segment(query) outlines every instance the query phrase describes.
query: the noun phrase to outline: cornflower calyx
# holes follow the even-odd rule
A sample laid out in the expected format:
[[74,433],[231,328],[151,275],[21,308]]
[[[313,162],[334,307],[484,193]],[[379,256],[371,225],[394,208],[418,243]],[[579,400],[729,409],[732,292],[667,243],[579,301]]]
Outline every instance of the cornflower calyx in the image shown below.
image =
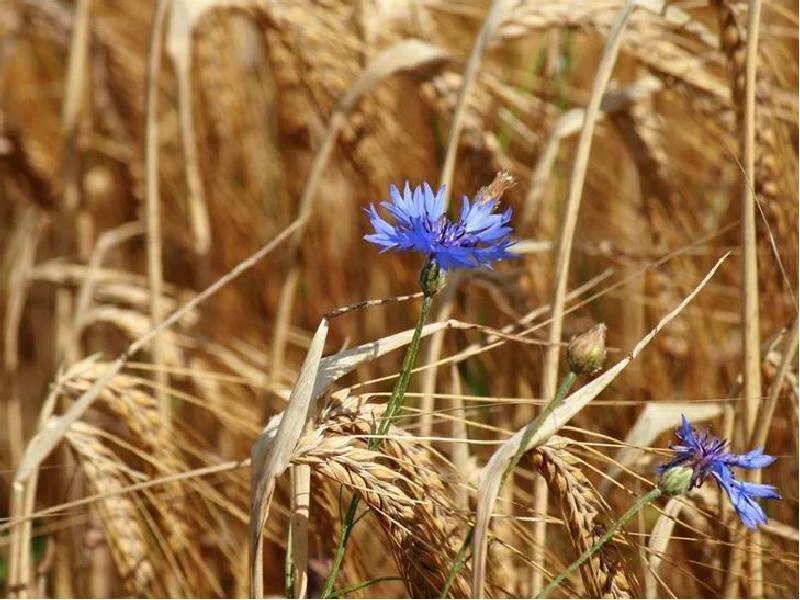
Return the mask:
[[662,480],[671,471],[680,466],[690,469],[689,488],[698,487],[709,477],[713,478],[719,487],[725,491],[737,514],[746,527],[753,529],[767,522],[767,518],[761,506],[755,501],[759,498],[776,499],[782,498],[777,489],[770,485],[737,480],[731,468],[755,469],[765,467],[775,461],[774,457],[763,454],[763,448],[756,448],[742,455],[733,454],[727,451],[727,442],[713,436],[709,432],[699,433],[693,429],[686,417],[682,415],[682,422],[675,432],[681,443],[671,446],[676,454],[672,460],[658,467],[657,471],[662,475]]
[[365,240],[381,246],[383,250],[414,251],[423,253],[443,271],[458,267],[467,268],[490,267],[493,262],[514,256],[507,251],[511,243],[510,235],[513,229],[508,225],[512,215],[510,207],[501,213],[494,212],[498,205],[498,200],[480,196],[471,202],[464,196],[459,218],[450,220],[445,213],[445,187],[443,186],[435,193],[427,183],[412,189],[406,181],[402,194],[395,185],[390,187],[391,202],[385,201],[379,204],[393,217],[390,222],[381,217],[373,202],[366,211],[376,233],[363,236]]
[[662,474],[658,486],[661,491],[666,494],[672,496],[676,496],[686,494],[692,488],[692,480],[693,470],[688,467],[677,466],[667,469]]
[[421,288],[425,296],[434,296],[443,285],[445,278],[445,273],[434,260],[428,260],[422,268],[420,272],[419,281]]

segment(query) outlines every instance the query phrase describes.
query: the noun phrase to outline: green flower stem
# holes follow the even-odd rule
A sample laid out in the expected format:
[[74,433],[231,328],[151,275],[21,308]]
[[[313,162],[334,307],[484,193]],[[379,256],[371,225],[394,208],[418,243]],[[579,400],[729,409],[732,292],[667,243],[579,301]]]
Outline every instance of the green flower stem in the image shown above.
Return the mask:
[[381,442],[380,436],[385,436],[391,427],[392,419],[402,410],[402,403],[410,381],[411,373],[416,361],[421,339],[422,330],[427,319],[432,305],[433,296],[426,294],[423,298],[421,309],[418,321],[403,361],[400,375],[391,394],[377,431],[378,437],[370,438],[369,447],[373,450],[379,447]]
[[[561,404],[578,377],[577,373],[569,371],[562,380],[553,399],[548,403],[540,414],[529,424],[524,433],[521,443],[512,459],[504,472],[500,485],[501,489],[508,476],[516,467],[524,454],[529,442],[542,425],[547,417]],[[444,587],[439,598],[446,598],[455,577],[464,565],[466,558],[466,552],[471,542],[474,532],[474,527],[470,525],[461,548],[458,553],[455,562],[450,567]]]
[[332,563],[330,571],[324,585],[321,598],[329,598],[333,597],[333,586],[338,575],[345,552],[347,542],[354,526],[354,521],[359,502],[358,496],[353,495],[343,522],[339,539]]
[[533,436],[541,427],[544,422],[563,402],[567,394],[575,382],[578,376],[576,372],[570,370],[564,377],[561,382],[554,397],[545,407],[542,411],[528,426],[523,434],[522,440],[513,458],[505,470],[501,480],[501,489],[509,474],[515,469],[525,452]]
[[662,493],[661,489],[656,488],[638,499],[619,519],[615,521],[597,541],[592,546],[586,550],[572,563],[539,593],[535,598],[546,598],[560,583],[577,569],[590,558],[628,522],[640,509],[658,499]]
[[[403,361],[399,378],[396,383],[377,429],[377,436],[371,438],[368,445],[369,449],[374,450],[379,447],[381,440],[389,431],[393,418],[401,411],[404,397],[410,381],[411,373],[416,361],[421,339],[422,330],[429,315],[432,304],[433,293],[425,293],[418,321]],[[330,598],[334,596],[334,585],[344,557],[347,542],[354,526],[355,517],[359,502],[359,496],[353,495],[343,522],[338,543],[329,574],[325,582],[321,596],[323,598]]]
[[337,591],[333,593],[332,598],[339,598],[368,587],[376,583],[387,581],[399,581],[403,579],[395,576],[385,576],[387,577],[382,577],[371,579]]
[[471,525],[453,564],[450,568],[442,591],[439,598],[447,598],[448,594],[456,575],[458,574],[465,563],[467,552],[472,541],[474,531],[474,527]]

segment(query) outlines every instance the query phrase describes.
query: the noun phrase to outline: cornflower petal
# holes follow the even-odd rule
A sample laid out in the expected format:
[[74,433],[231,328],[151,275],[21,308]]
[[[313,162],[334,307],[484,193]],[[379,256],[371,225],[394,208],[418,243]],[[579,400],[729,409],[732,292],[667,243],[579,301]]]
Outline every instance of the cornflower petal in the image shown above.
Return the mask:
[[775,457],[763,454],[763,448],[759,447],[750,451],[743,455],[730,454],[725,457],[724,462],[731,467],[737,467],[747,469],[754,469],[768,466],[774,462]]
[[684,415],[681,415],[682,422],[680,427],[676,431],[676,436],[684,442],[689,447],[695,448],[700,447],[696,438],[692,427]]
[[739,481],[729,472],[722,474],[715,472],[714,477],[725,491],[739,518],[748,528],[753,529],[768,522],[762,507],[753,498],[781,499],[781,497],[777,489],[770,485]]
[[382,250],[417,251],[426,255],[443,269],[489,267],[493,262],[514,256],[507,251],[512,242],[510,238],[513,229],[508,225],[512,215],[510,208],[499,214],[495,212],[498,202],[494,199],[471,202],[465,196],[459,218],[451,221],[445,213],[445,197],[446,189],[443,185],[435,194],[428,182],[414,188],[406,180],[402,192],[393,184],[389,189],[389,201],[382,201],[380,205],[390,217],[389,221],[382,218],[372,203],[366,213],[376,233],[363,236],[366,240],[381,246]]

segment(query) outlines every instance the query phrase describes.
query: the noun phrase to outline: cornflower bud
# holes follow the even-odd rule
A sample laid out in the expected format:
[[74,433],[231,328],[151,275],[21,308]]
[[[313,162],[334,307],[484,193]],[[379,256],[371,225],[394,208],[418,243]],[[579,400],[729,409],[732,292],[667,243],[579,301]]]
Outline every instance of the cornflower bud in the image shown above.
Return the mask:
[[570,370],[579,375],[592,375],[601,369],[605,358],[605,339],[606,325],[600,322],[585,333],[572,337],[567,350],[567,359]]

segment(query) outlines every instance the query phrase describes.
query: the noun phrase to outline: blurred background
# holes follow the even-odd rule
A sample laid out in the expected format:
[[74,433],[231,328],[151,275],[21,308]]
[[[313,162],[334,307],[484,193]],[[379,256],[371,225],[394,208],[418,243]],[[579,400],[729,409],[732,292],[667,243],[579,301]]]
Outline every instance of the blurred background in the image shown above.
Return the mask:
[[[502,198],[512,208],[521,258],[454,278],[433,309],[437,317],[500,328],[529,317],[545,340],[561,222],[578,137],[604,44],[624,3],[617,0],[509,2],[493,28],[484,0],[245,1],[225,0],[13,0],[0,4],[0,304],[3,340],[0,385],[0,580],[9,595],[97,596],[246,596],[249,471],[238,467],[125,492],[128,486],[249,457],[251,443],[271,417],[282,411],[321,315],[346,304],[416,292],[420,257],[379,252],[361,239],[369,227],[362,208],[388,196],[388,185],[442,181],[455,113],[461,115],[451,185],[452,207],[506,170],[517,182]],[[742,422],[741,205],[740,129],[743,122],[747,2],[688,0],[669,4],[670,11],[636,8],[621,35],[621,49],[598,114],[570,263],[563,341],[600,321],[608,325],[609,365],[615,363],[693,289],[722,254],[733,253],[704,290],[600,398],[570,422],[582,477],[618,515],[649,480],[683,410],[731,441],[735,451],[750,449]],[[798,512],[796,316],[797,264],[797,5],[774,0],[763,2],[758,50],[755,177],[762,397],[777,396],[765,447],[780,459],[762,477],[780,488],[784,499],[765,506],[771,521],[758,540],[763,556],[760,589],[747,562],[731,566],[741,541],[731,514],[714,490],[681,512],[653,584],[647,549],[659,512],[650,508],[632,522],[622,548],[633,597],[797,596]],[[410,416],[399,424],[411,435],[501,440],[527,423],[540,403],[544,346],[509,342],[416,376],[409,400]],[[531,481],[536,462],[524,461],[502,509],[521,518],[509,529],[499,525],[493,595],[526,597],[537,564],[554,573],[574,558],[557,493],[550,494],[546,547],[536,547]],[[38,484],[11,493],[27,444],[95,382],[110,361],[162,319],[288,228],[299,216],[306,219],[262,260],[137,353],[37,468]],[[348,313],[332,322],[325,354],[413,327],[418,304],[405,301]],[[310,513],[308,594],[318,594],[335,546],[340,486],[320,475]],[[341,587],[403,572],[403,544],[385,544],[372,526],[361,524],[342,570]],[[289,496],[284,476],[267,527],[266,592],[282,595]],[[472,483],[494,446],[423,441],[418,444],[456,464],[460,478]],[[456,330],[422,346],[421,362],[449,357],[487,337],[482,331]],[[395,352],[355,368],[341,383],[361,385],[397,372],[401,354]],[[427,592],[404,581],[383,581],[355,594],[394,596]],[[483,27],[489,34],[465,87],[467,64]],[[10,518],[34,514],[26,537],[19,523]],[[366,392],[387,391],[390,383],[376,382]]]

